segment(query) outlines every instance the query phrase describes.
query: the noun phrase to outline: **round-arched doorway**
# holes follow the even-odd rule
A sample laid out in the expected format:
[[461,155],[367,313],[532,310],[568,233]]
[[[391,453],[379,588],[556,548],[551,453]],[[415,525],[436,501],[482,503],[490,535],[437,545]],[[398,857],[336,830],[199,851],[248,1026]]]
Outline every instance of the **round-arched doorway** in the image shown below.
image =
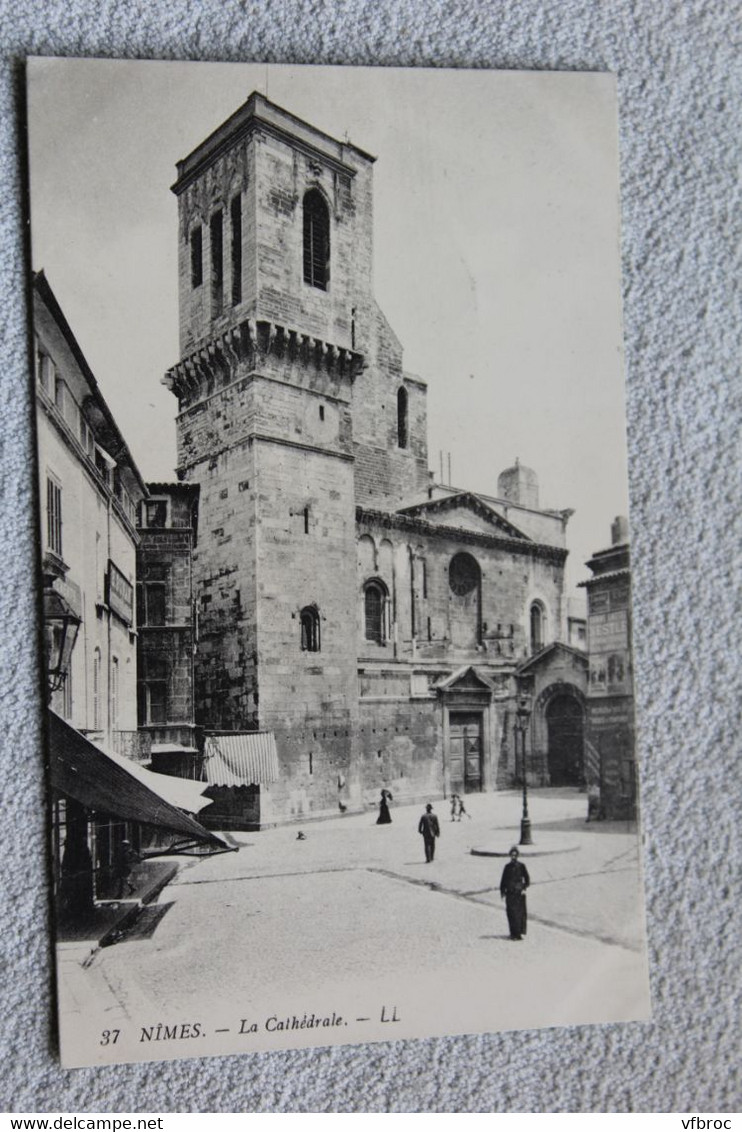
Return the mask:
[[548,741],[547,751],[549,779],[552,786],[581,786],[584,781],[584,711],[582,705],[574,696],[559,693],[549,701],[545,713]]

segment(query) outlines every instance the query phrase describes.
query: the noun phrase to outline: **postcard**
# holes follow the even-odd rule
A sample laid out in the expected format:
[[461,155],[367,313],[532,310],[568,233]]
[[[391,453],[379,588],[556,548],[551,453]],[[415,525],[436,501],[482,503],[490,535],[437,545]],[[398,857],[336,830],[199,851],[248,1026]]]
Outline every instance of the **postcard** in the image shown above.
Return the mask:
[[27,70],[39,516],[60,1057],[67,1067],[630,1020],[650,1017],[641,873],[632,662],[615,79],[610,74],[307,67],[31,58]]

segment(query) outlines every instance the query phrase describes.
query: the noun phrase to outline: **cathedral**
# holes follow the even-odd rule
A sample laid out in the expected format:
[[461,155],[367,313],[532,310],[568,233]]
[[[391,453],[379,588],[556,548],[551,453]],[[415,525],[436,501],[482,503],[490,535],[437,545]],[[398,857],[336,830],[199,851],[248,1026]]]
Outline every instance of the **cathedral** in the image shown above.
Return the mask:
[[[177,400],[178,480],[198,494],[198,538],[192,554],[197,626],[194,667],[196,723],[205,736],[206,772],[216,791],[213,821],[238,828],[361,810],[377,801],[382,787],[403,803],[512,786],[525,772],[530,782],[576,784],[581,781],[587,659],[569,636],[564,573],[569,512],[541,509],[536,473],[517,462],[502,472],[490,496],[435,482],[428,465],[425,381],[404,371],[401,345],[375,300],[373,288],[373,157],[348,141],[336,140],[256,93],[177,166],[180,358],[164,379]],[[515,710],[524,694],[532,707],[526,751],[514,739]]]

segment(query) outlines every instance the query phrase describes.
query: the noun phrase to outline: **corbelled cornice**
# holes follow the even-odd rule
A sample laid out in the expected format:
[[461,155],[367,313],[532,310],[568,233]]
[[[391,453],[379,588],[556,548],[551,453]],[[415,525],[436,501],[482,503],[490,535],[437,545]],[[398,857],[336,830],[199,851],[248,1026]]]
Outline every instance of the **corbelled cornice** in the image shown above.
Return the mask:
[[238,325],[209,340],[166,372],[163,382],[178,398],[181,411],[197,403],[235,380],[240,363],[254,361],[270,354],[292,360],[300,359],[304,364],[348,374],[352,381],[363,368],[364,358],[362,354],[267,320],[247,318]]
[[463,543],[501,549],[511,553],[527,557],[543,559],[557,566],[563,566],[569,552],[563,548],[507,536],[473,531],[469,529],[437,524],[402,512],[386,512],[357,506],[356,511],[356,523],[416,533],[421,536],[452,540],[459,544]]

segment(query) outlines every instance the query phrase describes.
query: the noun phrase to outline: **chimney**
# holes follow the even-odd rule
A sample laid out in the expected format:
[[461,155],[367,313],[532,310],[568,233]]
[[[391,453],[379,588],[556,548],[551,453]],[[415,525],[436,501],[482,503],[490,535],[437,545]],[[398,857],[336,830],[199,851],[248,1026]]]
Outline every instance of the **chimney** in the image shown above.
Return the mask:
[[629,542],[629,530],[628,519],[624,516],[617,516],[611,525],[611,541],[613,546],[625,544]]

